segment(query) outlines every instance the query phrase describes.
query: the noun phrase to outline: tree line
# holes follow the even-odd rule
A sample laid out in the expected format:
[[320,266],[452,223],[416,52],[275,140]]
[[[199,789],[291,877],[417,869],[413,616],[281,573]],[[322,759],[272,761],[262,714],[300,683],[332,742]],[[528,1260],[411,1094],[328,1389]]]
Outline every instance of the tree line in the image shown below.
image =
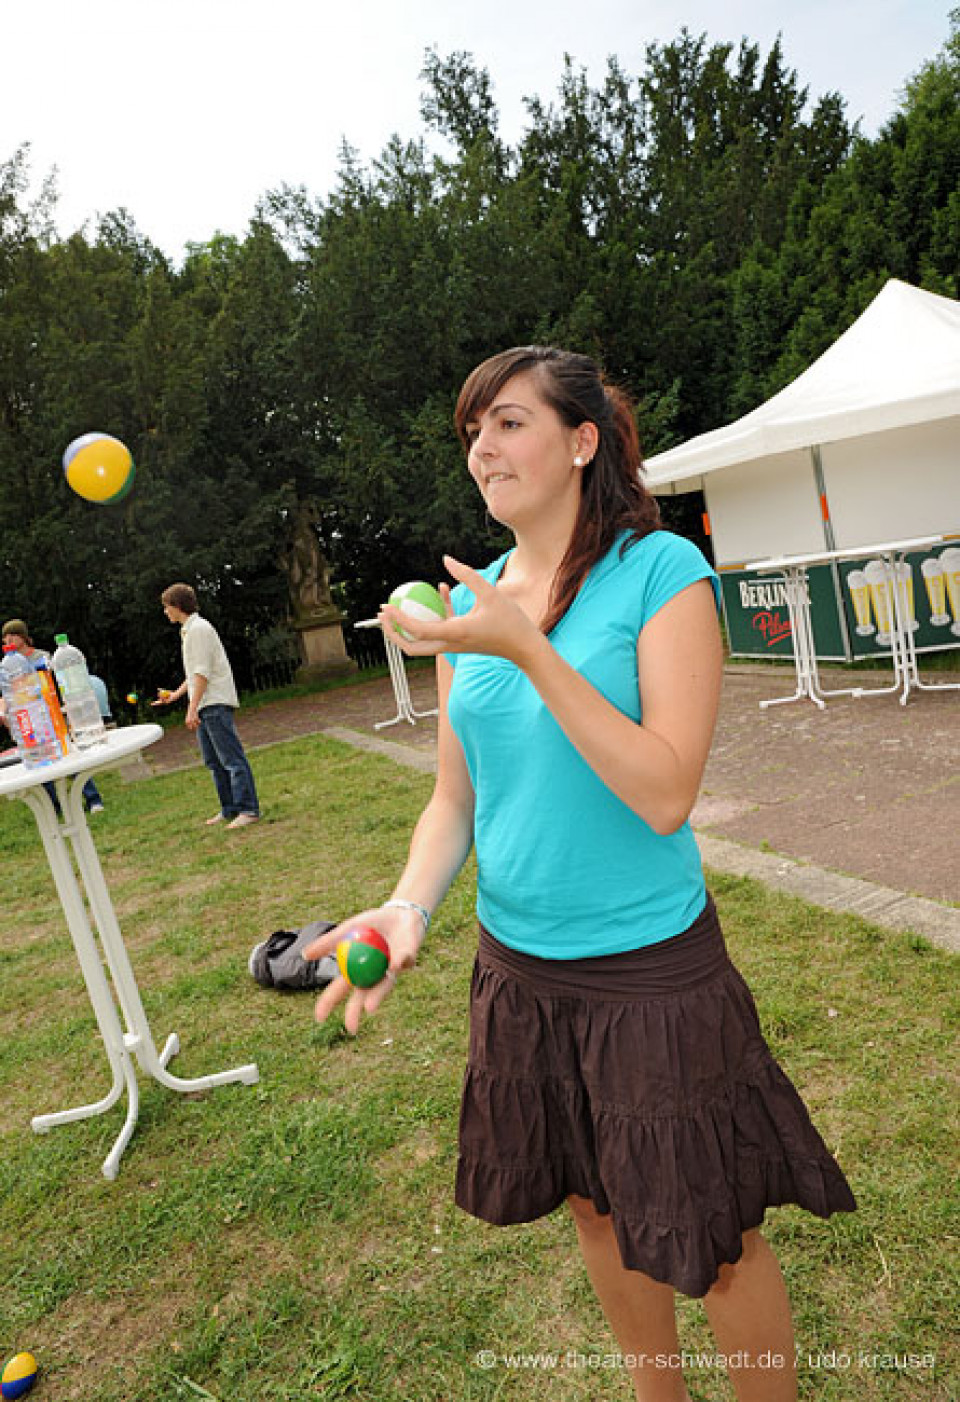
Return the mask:
[[[850,125],[840,93],[810,98],[780,45],[712,43],[685,30],[671,43],[649,46],[639,73],[613,58],[597,86],[568,59],[554,99],[528,98],[526,131],[512,146],[501,137],[491,75],[464,53],[425,55],[420,135],[394,139],[369,163],[345,144],[334,189],[321,197],[290,185],[264,194],[242,239],[217,234],[173,264],[121,209],[65,239],[56,234],[53,178],[32,198],[28,147],[0,163],[0,612],[26,618],[42,643],[61,629],[77,640],[117,695],[169,679],[178,651],[159,609],[159,591],[175,578],[193,582],[244,678],[291,647],[287,570],[292,525],[306,507],[331,567],[335,599],[351,621],[369,616],[402,578],[440,578],[443,551],[483,562],[503,544],[470,486],[450,421],[458,387],[475,363],[507,345],[547,341],[593,354],[637,399],[641,439],[648,456],[746,412],[795,377],[854,320],[891,275],[950,297],[960,294],[960,9],[943,50],[906,81],[899,107],[873,140]],[[125,440],[137,461],[136,487],[121,504],[99,508],[74,497],[59,464],[68,441],[97,428]],[[696,537],[700,515],[689,497],[663,503],[669,524]]]

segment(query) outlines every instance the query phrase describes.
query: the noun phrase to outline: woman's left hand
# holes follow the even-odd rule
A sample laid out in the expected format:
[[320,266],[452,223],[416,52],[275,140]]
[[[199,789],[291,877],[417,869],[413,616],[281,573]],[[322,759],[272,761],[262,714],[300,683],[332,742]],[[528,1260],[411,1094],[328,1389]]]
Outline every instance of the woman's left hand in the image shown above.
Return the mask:
[[[437,621],[414,618],[392,605],[383,606],[378,617],[384,632],[406,655],[426,656],[444,653],[476,653],[500,656],[520,666],[533,647],[544,638],[542,632],[521,608],[474,569],[445,554],[444,563],[450,575],[473,593],[475,602],[467,614],[457,615],[452,610],[449,587],[442,583],[440,591],[447,609],[447,618]],[[408,636],[402,636],[397,629],[401,627]]]

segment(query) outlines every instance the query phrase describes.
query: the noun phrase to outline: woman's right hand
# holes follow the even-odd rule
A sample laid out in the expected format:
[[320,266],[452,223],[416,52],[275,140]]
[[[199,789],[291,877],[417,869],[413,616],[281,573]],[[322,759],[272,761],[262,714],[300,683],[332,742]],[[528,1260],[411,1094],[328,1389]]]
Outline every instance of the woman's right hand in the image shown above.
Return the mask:
[[338,975],[322,992],[316,1003],[315,1016],[318,1022],[323,1022],[345,1000],[344,1029],[351,1035],[356,1035],[363,1015],[375,1013],[392,990],[399,976],[414,967],[419,949],[424,937],[423,920],[417,911],[403,908],[382,906],[363,911],[342,922],[306,946],[302,952],[305,959],[316,960],[335,952],[337,945],[357,926],[371,927],[380,932],[390,949],[390,960],[386,974],[378,983],[367,989],[351,987],[343,977]]
[[446,617],[422,619],[408,615],[395,605],[384,605],[377,616],[384,634],[409,656],[429,656],[441,653],[477,653],[502,657],[523,668],[532,650],[544,645],[544,635],[538,626],[503,589],[498,588],[477,571],[450,556],[444,555],[445,568],[457,582],[465,585],[474,596],[473,605],[465,614],[456,614],[452,608],[449,587],[441,583],[440,590],[446,609]]

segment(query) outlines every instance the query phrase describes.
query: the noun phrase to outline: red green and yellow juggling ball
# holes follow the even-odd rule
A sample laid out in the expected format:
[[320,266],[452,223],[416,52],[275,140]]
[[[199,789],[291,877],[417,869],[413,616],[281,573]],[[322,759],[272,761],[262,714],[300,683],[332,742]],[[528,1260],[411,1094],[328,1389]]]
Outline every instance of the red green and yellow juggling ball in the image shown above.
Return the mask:
[[336,959],[341,976],[353,987],[366,989],[373,986],[382,980],[388,968],[390,955],[389,947],[380,932],[372,927],[358,926],[348,932],[347,936],[337,944]]
[[99,431],[80,435],[69,444],[63,456],[63,467],[68,485],[81,497],[96,504],[113,504],[125,498],[133,486],[135,471],[133,459],[129,449],[119,440]]

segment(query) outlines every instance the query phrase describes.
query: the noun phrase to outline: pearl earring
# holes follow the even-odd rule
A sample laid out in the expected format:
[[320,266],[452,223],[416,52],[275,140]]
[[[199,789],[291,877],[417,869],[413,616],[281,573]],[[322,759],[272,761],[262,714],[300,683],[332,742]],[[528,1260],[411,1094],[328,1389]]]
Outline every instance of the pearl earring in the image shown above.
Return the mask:
[[574,459],[572,464],[576,467],[581,467],[583,464],[582,457],[578,455]]

